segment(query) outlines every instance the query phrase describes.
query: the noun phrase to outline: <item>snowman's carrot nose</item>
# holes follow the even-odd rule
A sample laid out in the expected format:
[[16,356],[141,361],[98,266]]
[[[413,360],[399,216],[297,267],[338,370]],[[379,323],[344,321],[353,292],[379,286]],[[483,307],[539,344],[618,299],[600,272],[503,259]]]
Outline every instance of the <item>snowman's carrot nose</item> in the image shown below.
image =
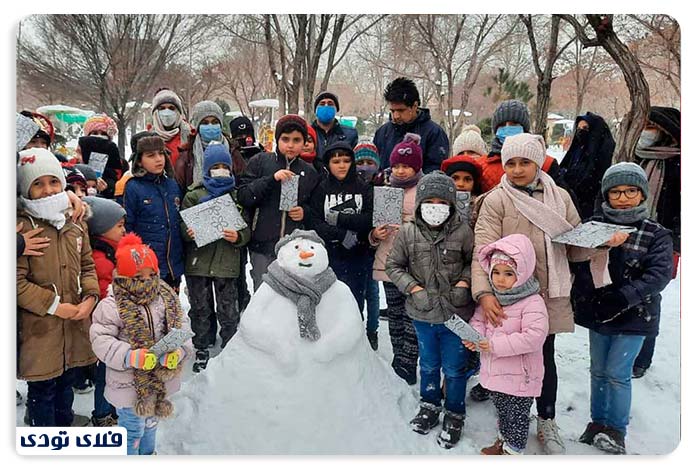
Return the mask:
[[301,259],[305,260],[314,256],[314,254],[313,252],[305,251],[301,251],[299,256],[300,256]]

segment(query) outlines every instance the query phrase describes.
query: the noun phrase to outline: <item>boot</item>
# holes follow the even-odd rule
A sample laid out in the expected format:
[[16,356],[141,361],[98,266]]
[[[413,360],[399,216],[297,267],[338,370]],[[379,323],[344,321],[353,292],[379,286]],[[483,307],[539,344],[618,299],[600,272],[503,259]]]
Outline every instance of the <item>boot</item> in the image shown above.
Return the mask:
[[614,428],[606,427],[594,437],[592,445],[597,448],[606,452],[613,454],[626,455],[625,442],[625,438],[623,434]]
[[607,427],[603,425],[595,422],[589,422],[585,430],[578,440],[580,442],[588,445],[592,445],[594,439],[597,434]]
[[437,441],[440,446],[446,449],[449,449],[455,446],[459,441],[464,424],[464,415],[455,413],[449,411],[445,411],[445,415],[443,419],[443,426],[442,430],[438,436]]
[[206,349],[196,350],[196,356],[195,361],[193,364],[193,369],[192,369],[194,373],[198,373],[206,368],[209,358],[209,351]]
[[439,422],[439,415],[441,408],[430,403],[421,402],[418,414],[409,422],[412,430],[420,434],[428,434],[432,428],[436,427]]
[[115,418],[110,414],[104,417],[98,418],[94,416],[91,417],[91,423],[93,427],[110,427],[118,425],[118,417]]
[[495,442],[491,446],[480,449],[480,454],[485,455],[505,455],[503,448],[503,440],[497,438]]
[[556,455],[565,454],[566,450],[563,442],[561,438],[556,424],[554,419],[542,419],[541,417],[537,417],[537,436],[546,455]]
[[639,379],[643,377],[646,373],[648,369],[643,367],[637,366],[633,366],[632,371],[632,378],[637,379]]
[[480,402],[490,400],[490,392],[486,389],[479,383],[471,389],[469,395],[472,400]]
[[367,331],[367,337],[371,347],[374,351],[378,351],[378,336],[377,331],[371,332]]

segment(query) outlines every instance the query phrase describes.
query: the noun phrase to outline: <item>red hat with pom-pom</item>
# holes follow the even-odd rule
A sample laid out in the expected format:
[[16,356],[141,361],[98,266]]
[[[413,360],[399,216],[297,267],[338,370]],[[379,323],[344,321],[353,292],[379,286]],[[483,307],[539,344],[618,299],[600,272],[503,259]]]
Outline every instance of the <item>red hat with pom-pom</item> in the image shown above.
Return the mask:
[[136,233],[127,233],[121,240],[118,245],[116,252],[116,267],[118,275],[128,277],[132,277],[145,268],[150,268],[159,273],[158,263],[157,258],[153,250],[147,245],[143,243],[141,238]]

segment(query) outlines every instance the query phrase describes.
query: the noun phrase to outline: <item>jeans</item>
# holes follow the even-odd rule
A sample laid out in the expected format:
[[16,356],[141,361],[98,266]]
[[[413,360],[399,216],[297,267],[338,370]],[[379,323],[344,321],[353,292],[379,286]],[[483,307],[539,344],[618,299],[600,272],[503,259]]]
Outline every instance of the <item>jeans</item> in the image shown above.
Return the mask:
[[377,332],[379,325],[379,311],[380,307],[379,296],[379,283],[371,277],[373,276],[369,270],[366,278],[365,295],[367,314],[366,332]]
[[119,426],[127,429],[127,455],[151,455],[155,452],[156,438],[156,433],[158,421],[157,417],[141,417],[136,414],[133,408],[117,408]]
[[28,382],[27,403],[27,409],[32,427],[44,427],[48,426],[67,427],[71,426],[74,418],[72,407],[74,399],[73,386],[75,378],[76,369],[72,368],[65,371],[61,376],[43,381]]
[[441,376],[441,368],[445,376],[446,393],[444,405],[445,409],[454,413],[465,415],[465,401],[467,380],[472,372],[467,372],[467,365],[470,351],[465,348],[460,338],[443,324],[434,324],[413,320],[414,326],[418,340],[420,375],[421,379],[420,388],[421,401],[440,406],[442,401]]
[[656,337],[646,337],[644,341],[641,349],[638,355],[635,360],[634,366],[640,367],[646,369],[647,369],[651,366],[652,360],[654,353],[656,341]]
[[589,330],[591,364],[590,368],[591,378],[591,418],[593,422],[609,426],[619,431],[625,435],[629,419],[631,400],[631,380],[633,363],[640,350],[645,337],[636,335],[603,335]]
[[104,395],[105,385],[106,366],[103,362],[97,361],[94,376],[94,384],[95,388],[94,393],[94,409],[92,412],[92,416],[97,419],[106,417],[106,416],[110,415],[115,418],[116,416],[116,409],[105,399]]

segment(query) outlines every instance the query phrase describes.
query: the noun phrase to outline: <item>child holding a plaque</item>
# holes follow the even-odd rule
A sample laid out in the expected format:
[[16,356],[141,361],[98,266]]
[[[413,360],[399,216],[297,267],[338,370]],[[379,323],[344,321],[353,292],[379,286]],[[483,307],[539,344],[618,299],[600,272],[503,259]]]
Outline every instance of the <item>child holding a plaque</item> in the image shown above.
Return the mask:
[[505,315],[500,326],[495,328],[491,321],[486,321],[481,306],[477,307],[470,325],[485,338],[476,343],[465,341],[464,345],[472,351],[479,349],[481,353],[481,384],[489,391],[498,415],[498,438],[492,446],[481,449],[483,455],[522,454],[526,446],[530,424],[529,411],[535,397],[540,396],[544,371],[542,348],[548,332],[548,313],[543,299],[539,294],[539,283],[534,276],[536,257],[533,246],[529,238],[521,234],[512,234],[483,247],[478,254],[478,262],[483,270],[487,272],[491,289],[503,309]]
[[[196,349],[196,358],[193,369],[195,373],[206,368],[209,357],[208,348],[215,345],[218,320],[223,348],[236,332],[240,318],[238,302],[237,278],[246,273],[240,269],[240,249],[249,242],[250,229],[235,230],[231,226],[222,230],[223,237],[217,241],[198,247],[194,241],[196,233],[182,222],[181,228],[186,250],[186,279],[190,305],[189,316],[194,335],[193,342]],[[236,203],[236,191],[235,178],[232,172],[232,158],[228,149],[222,144],[209,144],[204,153],[203,174],[203,186],[189,191],[183,199],[182,210],[192,207],[221,196],[231,196]],[[213,289],[216,294],[213,301]]]

